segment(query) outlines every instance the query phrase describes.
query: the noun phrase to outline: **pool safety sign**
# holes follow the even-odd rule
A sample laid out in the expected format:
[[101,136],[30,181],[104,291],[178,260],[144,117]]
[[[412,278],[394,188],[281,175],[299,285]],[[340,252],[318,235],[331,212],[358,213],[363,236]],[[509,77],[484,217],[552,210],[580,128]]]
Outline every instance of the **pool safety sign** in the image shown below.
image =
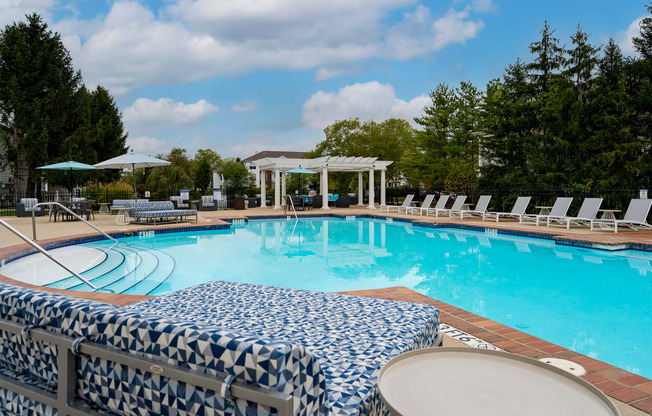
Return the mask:
[[502,350],[492,344],[485,341],[461,330],[446,324],[440,323],[439,328],[439,332],[454,339],[472,347],[476,348],[497,351]]
[[646,189],[641,189],[639,193],[640,199],[647,199],[648,197],[648,190]]

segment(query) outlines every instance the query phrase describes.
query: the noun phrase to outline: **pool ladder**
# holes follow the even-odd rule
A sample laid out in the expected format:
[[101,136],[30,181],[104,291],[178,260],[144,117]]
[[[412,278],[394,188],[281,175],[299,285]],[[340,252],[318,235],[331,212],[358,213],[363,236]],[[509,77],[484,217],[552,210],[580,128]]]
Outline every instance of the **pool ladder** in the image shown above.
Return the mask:
[[[288,195],[285,196],[286,200],[285,208],[285,212],[287,215],[287,209],[288,205],[292,207],[292,210],[294,214],[296,220],[298,220],[298,216],[295,209],[293,202],[292,197]],[[289,200],[289,205],[288,203]]]
[[83,218],[65,206],[58,202],[42,202],[34,205],[32,209],[32,222],[33,236],[33,240],[36,240],[36,227],[35,208],[42,206],[57,206],[64,210],[73,216],[77,219],[82,221],[115,243],[118,243],[118,241]]

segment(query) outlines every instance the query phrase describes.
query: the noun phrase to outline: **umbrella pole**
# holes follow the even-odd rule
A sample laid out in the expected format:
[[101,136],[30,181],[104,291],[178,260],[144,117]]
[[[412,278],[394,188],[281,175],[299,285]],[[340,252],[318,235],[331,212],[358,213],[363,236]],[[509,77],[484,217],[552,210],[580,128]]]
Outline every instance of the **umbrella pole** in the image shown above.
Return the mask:
[[135,172],[135,163],[132,163],[133,181],[134,196],[134,200],[137,200],[136,181]]

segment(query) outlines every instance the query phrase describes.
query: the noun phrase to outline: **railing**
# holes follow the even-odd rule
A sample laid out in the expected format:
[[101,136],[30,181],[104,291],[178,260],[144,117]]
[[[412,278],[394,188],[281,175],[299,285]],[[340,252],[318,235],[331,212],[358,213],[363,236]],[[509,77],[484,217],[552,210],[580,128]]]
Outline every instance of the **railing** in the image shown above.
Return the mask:
[[[76,393],[79,375],[77,354],[89,357],[90,362],[98,362],[94,358],[100,358],[132,370],[172,379],[173,381],[217,392],[219,396],[250,401],[276,409],[276,415],[289,416],[293,414],[293,398],[288,394],[245,383],[229,377],[217,376],[169,363],[160,359],[152,358],[108,346],[98,344],[84,338],[73,338],[45,328],[33,328],[27,332],[27,338],[35,342],[57,346],[58,387],[54,393],[43,388],[30,386],[4,374],[0,374],[0,387],[54,408],[59,415],[74,416],[102,415],[107,413],[92,410],[83,399],[79,398]],[[0,318],[0,330],[5,331],[15,336],[20,340],[26,336],[25,325]]]
[[4,221],[5,220],[0,219],[0,224],[2,225],[31,246],[64,269],[95,290],[98,290],[98,287],[97,287],[89,281],[80,275],[69,268],[61,262],[55,258],[44,249],[12,226]]
[[[286,195],[285,213],[287,213],[287,209],[288,205],[290,205],[291,206],[295,216],[295,219],[298,220],[298,216],[296,212],[296,210],[294,206],[293,201],[291,196]],[[287,203],[288,200],[291,203],[289,204]]]
[[82,221],[109,239],[118,244],[117,240],[106,233],[89,222],[85,220],[80,216],[65,206],[58,202],[42,202],[34,205],[32,209],[32,220],[33,236],[33,240],[37,240],[36,233],[35,208],[41,206],[48,206],[55,205],[63,209],[67,212],[71,214],[76,218]]

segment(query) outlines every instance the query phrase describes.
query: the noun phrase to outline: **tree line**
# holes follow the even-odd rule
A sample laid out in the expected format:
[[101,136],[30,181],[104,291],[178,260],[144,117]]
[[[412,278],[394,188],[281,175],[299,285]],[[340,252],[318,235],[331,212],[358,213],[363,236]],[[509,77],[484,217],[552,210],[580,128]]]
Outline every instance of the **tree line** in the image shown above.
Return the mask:
[[[14,178],[14,198],[19,197],[20,182],[24,177],[27,197],[38,196],[41,188],[40,184],[44,175],[50,183],[69,185],[69,180],[60,172],[34,170],[38,166],[70,160],[91,164],[126,153],[126,135],[121,116],[113,98],[101,85],[90,91],[84,84],[81,73],[74,70],[71,55],[63,44],[59,34],[51,31],[38,14],[26,15],[26,22],[19,22],[6,26],[0,33],[0,168],[9,169]],[[104,182],[114,180],[121,174],[117,171],[103,170],[92,173],[95,180]],[[77,181],[81,181],[83,175],[76,175]]]
[[[501,77],[491,80],[483,91],[469,82],[462,82],[456,87],[440,83],[430,93],[431,102],[425,109],[425,115],[414,119],[419,128],[413,129],[406,121],[393,119],[380,123],[354,119],[338,121],[325,129],[325,138],[310,155],[340,155],[373,156],[394,161],[390,177],[401,177],[414,186],[422,186],[454,192],[472,188],[625,189],[648,188],[652,180],[652,18],[648,15],[640,24],[640,34],[633,40],[637,57],[626,57],[612,38],[603,47],[592,44],[588,35],[579,24],[567,47],[555,35],[555,30],[545,23],[538,40],[530,44],[529,61],[518,60],[507,67]],[[339,176],[341,187],[354,185],[354,177],[344,174]],[[646,8],[652,16],[652,2]]]

